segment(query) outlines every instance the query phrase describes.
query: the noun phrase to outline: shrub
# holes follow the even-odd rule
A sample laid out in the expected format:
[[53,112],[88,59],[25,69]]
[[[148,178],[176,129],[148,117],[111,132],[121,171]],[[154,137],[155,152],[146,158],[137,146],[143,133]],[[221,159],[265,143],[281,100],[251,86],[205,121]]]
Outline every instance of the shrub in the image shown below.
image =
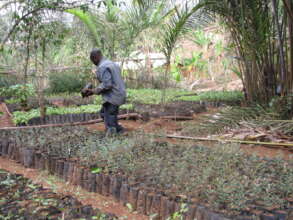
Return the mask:
[[3,87],[9,87],[18,83],[18,80],[16,76],[14,76],[8,75],[10,76],[4,75],[0,75],[0,88]]
[[28,98],[29,98],[35,95],[35,91],[32,84],[26,84],[20,85],[22,84],[16,84],[18,85],[14,85],[7,88],[0,88],[0,96],[8,97],[11,99],[7,100],[7,103],[19,103],[24,109],[27,105]]
[[80,92],[86,83],[86,78],[83,74],[79,74],[67,72],[63,73],[51,73],[49,76],[49,87],[48,92],[51,93],[60,93],[69,92],[67,93],[76,92]]

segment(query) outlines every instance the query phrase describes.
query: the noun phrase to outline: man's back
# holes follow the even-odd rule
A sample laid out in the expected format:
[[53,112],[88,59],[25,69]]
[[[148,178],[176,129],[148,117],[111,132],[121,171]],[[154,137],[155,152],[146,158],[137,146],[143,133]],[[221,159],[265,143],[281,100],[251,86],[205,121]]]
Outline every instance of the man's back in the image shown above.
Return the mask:
[[113,104],[113,105],[117,105],[119,106],[125,103],[126,99],[126,91],[125,84],[121,76],[121,70],[118,64],[106,59],[102,59],[97,69],[97,78],[100,82],[104,81],[106,77],[104,73],[108,71],[110,72],[112,80],[112,89],[102,94],[104,102],[109,102]]

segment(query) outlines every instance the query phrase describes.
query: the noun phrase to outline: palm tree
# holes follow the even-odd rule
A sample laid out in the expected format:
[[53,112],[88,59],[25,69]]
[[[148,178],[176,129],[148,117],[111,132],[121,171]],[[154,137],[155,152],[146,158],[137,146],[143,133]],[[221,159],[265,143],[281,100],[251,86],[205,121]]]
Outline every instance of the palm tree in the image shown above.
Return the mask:
[[167,12],[166,20],[160,29],[161,29],[161,50],[164,54],[166,58],[166,68],[164,72],[164,87],[162,97],[163,104],[165,100],[165,95],[167,84],[168,79],[168,75],[170,71],[171,59],[172,53],[175,47],[178,40],[192,29],[196,28],[196,26],[201,25],[202,21],[201,12],[200,10],[202,6],[201,4],[195,4],[195,6],[189,4],[189,1],[186,1],[178,5],[176,5]]
[[106,55],[112,59],[118,59],[116,52],[119,51],[122,60],[127,57],[128,57],[131,50],[131,46],[134,44],[135,40],[142,31],[158,23],[161,9],[162,9],[165,1],[145,0],[133,0],[132,4],[126,6],[122,9],[117,4],[113,4],[111,0],[103,1],[105,8],[94,11],[93,10],[85,11],[81,9],[70,9],[66,11],[78,17],[87,27],[93,41],[93,45],[104,50]]

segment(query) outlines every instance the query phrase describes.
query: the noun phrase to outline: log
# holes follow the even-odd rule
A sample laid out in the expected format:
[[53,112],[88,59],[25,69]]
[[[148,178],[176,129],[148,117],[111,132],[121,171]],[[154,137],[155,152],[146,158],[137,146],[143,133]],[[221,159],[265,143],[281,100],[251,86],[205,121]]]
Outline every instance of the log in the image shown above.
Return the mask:
[[179,116],[175,115],[173,116],[164,116],[160,117],[161,119],[174,120],[178,121],[189,120],[193,120],[194,118],[190,116],[183,116],[177,115]]
[[[77,126],[93,124],[99,123],[103,122],[103,119],[95,119],[97,120],[92,120],[84,122],[65,123],[63,124],[52,124],[42,125],[30,126],[12,127],[6,127],[0,128],[0,130],[16,130],[32,128],[39,128],[56,127],[73,126]],[[119,115],[118,117],[118,120],[125,119],[141,119],[141,117],[139,114],[135,113],[130,113],[128,114]]]
[[179,139],[183,139],[199,141],[207,141],[222,142],[226,142],[244,144],[249,144],[260,145],[264,145],[272,147],[277,147],[279,146],[292,148],[290,149],[293,150],[293,143],[284,143],[266,142],[250,141],[231,139],[222,139],[212,138],[196,137],[184,136],[168,135],[164,136],[162,135],[158,135],[161,137],[172,138]]

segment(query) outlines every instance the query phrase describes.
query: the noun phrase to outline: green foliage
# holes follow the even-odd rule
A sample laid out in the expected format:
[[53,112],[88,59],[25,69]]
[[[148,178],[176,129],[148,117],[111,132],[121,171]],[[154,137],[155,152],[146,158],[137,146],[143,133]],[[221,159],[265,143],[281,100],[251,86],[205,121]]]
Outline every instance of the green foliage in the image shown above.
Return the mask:
[[199,6],[189,7],[181,5],[181,7],[175,6],[169,13],[167,17],[166,15],[167,20],[166,22],[161,29],[162,42],[161,45],[161,50],[165,55],[167,59],[167,63],[169,63],[174,48],[179,38],[191,30],[191,28],[194,24],[195,20],[196,21],[192,15],[196,13],[200,7]]
[[49,87],[48,92],[51,93],[65,93],[65,92],[69,93],[76,92],[80,92],[83,87],[85,86],[86,82],[86,76],[82,74],[78,74],[69,72],[65,72],[61,73],[51,73],[49,76]]
[[192,38],[193,36],[192,40],[198,45],[201,46],[205,46],[209,44],[210,42],[211,44],[211,38],[205,34],[206,33],[202,30],[201,29],[197,30],[192,33]]
[[[264,159],[254,156],[249,156],[240,150],[239,145],[219,145],[213,148],[194,146],[194,144],[174,145],[157,141],[157,138],[149,135],[136,134],[130,135],[126,138],[122,136],[111,139],[103,139],[99,133],[92,133],[85,128],[73,127],[59,128],[25,129],[19,131],[8,130],[0,133],[0,139],[12,138],[18,145],[40,150],[45,154],[58,155],[63,158],[74,158],[79,160],[82,165],[101,169],[105,173],[123,173],[129,177],[129,181],[138,181],[147,186],[171,191],[179,195],[193,195],[199,202],[207,203],[212,209],[220,212],[224,210],[231,214],[238,214],[250,207],[257,201],[262,203],[263,208],[276,207],[284,210],[290,203],[285,199],[293,197],[293,190],[292,186],[293,178],[292,170],[293,166],[292,160],[272,159]],[[182,213],[173,214],[178,216]]]
[[172,79],[173,79],[177,82],[180,82],[182,78],[181,76],[181,72],[177,66],[175,65],[171,65],[171,71],[170,71]]
[[222,41],[220,41],[216,43],[215,48],[215,52],[216,56],[217,56],[221,55],[224,50],[223,44]]
[[98,168],[91,168],[91,173],[96,174],[100,173],[102,170],[103,169],[96,167]]
[[183,60],[183,65],[190,69],[193,67],[196,67],[196,71],[202,71],[206,70],[208,62],[202,58],[203,53],[202,52],[198,52],[194,51],[192,54],[192,58],[187,58]]
[[97,46],[99,45],[99,41],[100,39],[99,35],[97,31],[96,24],[95,24],[93,15],[88,12],[85,11],[80,9],[68,9],[65,11],[76,16],[87,26],[90,32],[95,43],[95,46]]
[[[154,89],[127,89],[127,101],[130,103],[134,103],[153,104],[158,104],[161,102],[162,90]],[[191,93],[183,90],[169,89],[166,91],[166,101],[168,102],[173,100],[175,96],[180,95],[187,94]]]
[[171,64],[171,72],[170,72],[172,77],[175,81],[180,82],[182,77],[181,76],[181,72],[179,67],[177,67],[181,64],[180,57],[178,56],[176,56],[175,63],[173,64]]
[[180,210],[179,210],[174,213],[169,217],[168,216],[167,220],[182,220],[184,219],[184,215],[188,210],[187,204],[183,203],[180,206]]
[[[19,83],[18,82],[19,80],[15,77],[17,76],[11,76],[1,75],[0,73],[0,88],[5,87],[6,87],[6,88]],[[1,67],[0,69],[1,71]]]
[[187,101],[204,101],[217,102],[221,102],[229,104],[238,104],[244,99],[243,94],[241,91],[207,91],[209,92],[204,92],[200,93],[196,96],[183,96],[176,99],[176,100]]
[[19,103],[22,105],[26,105],[28,98],[32,97],[30,96],[35,96],[35,91],[32,84],[28,84],[22,85],[18,84],[16,85],[11,86],[8,88],[0,88],[0,96],[2,96],[13,97],[10,99],[6,101],[9,103]]
[[[192,95],[195,91],[190,91],[174,89],[168,89],[166,92],[166,102],[179,101],[193,101],[195,102],[200,101],[223,102],[234,104],[240,103],[243,99],[243,94],[239,91],[211,91],[199,93],[198,95]],[[127,98],[128,102],[132,103],[155,104],[159,104],[162,94],[162,90],[152,89],[128,89],[127,92],[128,97]]]

